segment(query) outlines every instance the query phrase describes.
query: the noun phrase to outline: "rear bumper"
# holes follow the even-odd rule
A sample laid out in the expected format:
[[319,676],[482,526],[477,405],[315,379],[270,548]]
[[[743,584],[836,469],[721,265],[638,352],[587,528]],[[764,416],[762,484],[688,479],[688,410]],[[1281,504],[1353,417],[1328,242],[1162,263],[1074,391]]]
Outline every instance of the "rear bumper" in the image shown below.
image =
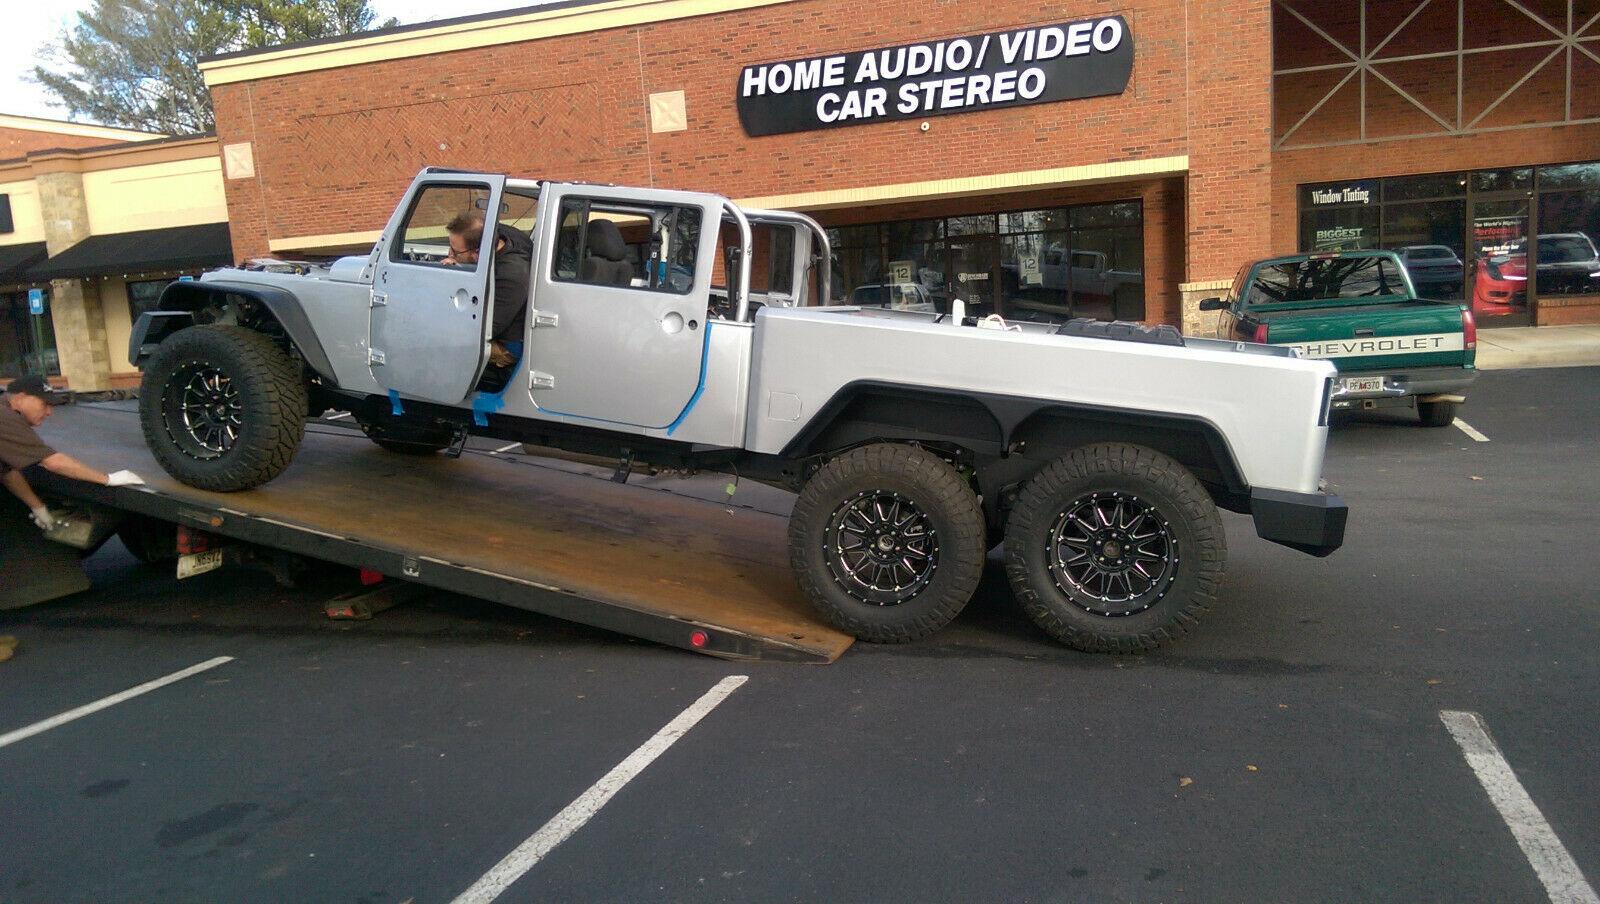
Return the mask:
[[[1408,397],[1455,393],[1465,389],[1475,380],[1478,371],[1458,366],[1400,369],[1385,374],[1382,391],[1341,394],[1336,386],[1331,406],[1336,410],[1357,407],[1367,407],[1360,404],[1363,400],[1394,398],[1399,399]],[[1339,378],[1364,376],[1359,372],[1340,372]]]
[[1342,545],[1348,509],[1341,497],[1318,493],[1300,493],[1258,488],[1251,491],[1251,514],[1259,537],[1318,557],[1326,557]]

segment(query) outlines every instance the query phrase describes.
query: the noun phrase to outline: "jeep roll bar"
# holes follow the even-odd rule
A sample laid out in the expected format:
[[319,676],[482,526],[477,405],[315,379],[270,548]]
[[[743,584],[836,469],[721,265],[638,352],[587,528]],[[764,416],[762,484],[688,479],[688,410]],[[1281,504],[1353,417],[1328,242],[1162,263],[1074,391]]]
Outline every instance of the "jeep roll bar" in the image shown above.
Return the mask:
[[[800,226],[808,229],[813,242],[812,259],[819,263],[816,274],[819,306],[825,306],[830,303],[831,279],[831,244],[823,227],[807,215],[793,211],[760,209],[751,208],[743,211],[750,222],[759,224]],[[743,297],[741,297],[740,320],[744,317]],[[747,267],[743,277],[748,278]]]

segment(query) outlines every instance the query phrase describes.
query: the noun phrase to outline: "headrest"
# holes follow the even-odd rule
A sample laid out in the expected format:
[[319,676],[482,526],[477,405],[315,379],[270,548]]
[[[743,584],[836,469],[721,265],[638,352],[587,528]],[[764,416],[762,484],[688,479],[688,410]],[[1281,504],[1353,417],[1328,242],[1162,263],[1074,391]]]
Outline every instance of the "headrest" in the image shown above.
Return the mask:
[[615,262],[624,260],[627,255],[627,247],[615,222],[603,219],[595,219],[588,221],[586,239],[588,255]]

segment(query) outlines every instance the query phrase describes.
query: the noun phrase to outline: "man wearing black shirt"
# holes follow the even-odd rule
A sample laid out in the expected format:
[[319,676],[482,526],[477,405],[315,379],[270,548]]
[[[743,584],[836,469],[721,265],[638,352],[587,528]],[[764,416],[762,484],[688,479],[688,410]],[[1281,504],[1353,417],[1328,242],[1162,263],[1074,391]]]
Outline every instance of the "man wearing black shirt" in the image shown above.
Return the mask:
[[[493,321],[491,329],[490,373],[485,375],[485,382],[492,375],[498,375],[497,385],[503,385],[522,353],[529,297],[533,248],[532,239],[510,225],[501,224],[496,227],[493,263],[494,272]],[[451,251],[443,263],[471,267],[477,266],[485,222],[482,212],[472,211],[455,216],[446,227]]]

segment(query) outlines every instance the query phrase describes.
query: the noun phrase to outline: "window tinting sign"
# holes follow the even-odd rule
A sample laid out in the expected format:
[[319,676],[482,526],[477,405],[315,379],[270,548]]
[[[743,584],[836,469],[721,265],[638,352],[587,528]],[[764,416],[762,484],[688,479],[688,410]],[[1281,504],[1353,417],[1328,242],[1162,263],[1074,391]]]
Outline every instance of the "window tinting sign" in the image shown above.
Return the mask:
[[1339,204],[1371,204],[1377,201],[1377,182],[1369,181],[1313,187],[1308,189],[1310,207],[1321,207]]
[[1132,70],[1134,41],[1121,15],[886,48],[747,66],[741,71],[736,88],[738,114],[748,136],[760,136],[1119,94],[1124,92]]
[[45,309],[44,294],[42,289],[34,288],[28,291],[29,310],[31,315],[42,315]]

